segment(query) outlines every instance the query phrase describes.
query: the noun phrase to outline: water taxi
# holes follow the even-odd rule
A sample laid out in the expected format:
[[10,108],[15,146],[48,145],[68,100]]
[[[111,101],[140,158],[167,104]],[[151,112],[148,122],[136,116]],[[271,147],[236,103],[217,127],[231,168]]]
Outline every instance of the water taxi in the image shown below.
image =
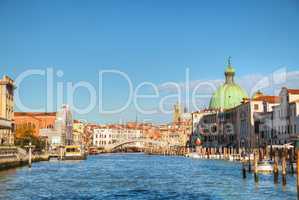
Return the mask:
[[84,160],[86,159],[86,155],[84,151],[85,150],[82,150],[81,146],[71,145],[73,146],[65,146],[64,160]]

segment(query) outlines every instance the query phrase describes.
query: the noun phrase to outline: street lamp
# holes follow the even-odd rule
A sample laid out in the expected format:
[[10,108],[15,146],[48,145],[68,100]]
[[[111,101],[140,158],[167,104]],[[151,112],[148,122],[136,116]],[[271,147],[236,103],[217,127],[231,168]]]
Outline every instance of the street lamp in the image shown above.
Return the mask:
[[29,142],[29,145],[25,146],[25,148],[29,148],[29,152],[28,165],[30,169],[32,165],[32,148],[35,148],[34,144],[33,146],[31,142]]

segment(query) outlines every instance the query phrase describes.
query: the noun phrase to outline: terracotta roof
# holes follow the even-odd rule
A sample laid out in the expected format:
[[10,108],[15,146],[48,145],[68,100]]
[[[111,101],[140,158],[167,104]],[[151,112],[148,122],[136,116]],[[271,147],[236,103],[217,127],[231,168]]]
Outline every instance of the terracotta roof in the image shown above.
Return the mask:
[[287,89],[288,93],[293,94],[299,94],[299,89]]
[[270,103],[279,103],[280,101],[280,97],[278,96],[259,96],[253,100],[262,101],[264,101]]
[[14,116],[56,116],[56,112],[14,112]]
[[76,123],[81,123],[81,121],[76,119],[74,119],[73,122]]

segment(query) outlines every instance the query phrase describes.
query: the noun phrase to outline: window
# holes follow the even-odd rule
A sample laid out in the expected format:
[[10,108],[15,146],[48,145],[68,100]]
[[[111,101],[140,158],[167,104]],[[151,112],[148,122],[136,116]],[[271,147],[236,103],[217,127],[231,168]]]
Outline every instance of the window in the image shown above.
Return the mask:
[[259,105],[258,104],[254,104],[254,110],[258,110],[259,109]]

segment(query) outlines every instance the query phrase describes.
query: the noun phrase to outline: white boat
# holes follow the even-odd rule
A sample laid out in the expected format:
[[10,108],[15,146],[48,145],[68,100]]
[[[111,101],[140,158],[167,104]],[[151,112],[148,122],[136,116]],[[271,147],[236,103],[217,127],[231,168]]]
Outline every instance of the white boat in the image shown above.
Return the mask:
[[200,159],[201,158],[200,155],[199,155],[196,153],[191,153],[187,154],[187,158],[188,157],[195,159]]
[[272,173],[273,171],[273,162],[272,162],[268,160],[262,160],[264,161],[259,161],[257,165],[257,172],[260,173]]

